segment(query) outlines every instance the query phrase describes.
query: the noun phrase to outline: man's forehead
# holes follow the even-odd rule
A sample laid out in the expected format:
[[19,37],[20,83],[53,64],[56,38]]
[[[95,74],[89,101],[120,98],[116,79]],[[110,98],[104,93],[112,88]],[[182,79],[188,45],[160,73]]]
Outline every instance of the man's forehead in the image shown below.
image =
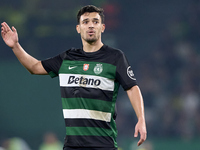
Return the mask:
[[99,19],[99,21],[101,17],[100,17],[99,13],[95,12],[90,12],[92,13],[89,12],[84,13],[83,16],[82,14],[80,18],[81,20],[90,19]]

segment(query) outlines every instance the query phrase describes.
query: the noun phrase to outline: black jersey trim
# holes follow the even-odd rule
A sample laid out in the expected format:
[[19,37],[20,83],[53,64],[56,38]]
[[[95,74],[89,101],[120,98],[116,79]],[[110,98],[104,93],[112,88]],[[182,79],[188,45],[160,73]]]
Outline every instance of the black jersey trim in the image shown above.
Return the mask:
[[127,85],[123,87],[124,89],[124,91],[126,91],[133,87],[134,86],[138,85],[137,84],[136,82],[134,83],[132,83]]
[[110,123],[108,122],[98,120],[90,119],[65,119],[65,123],[66,127],[74,127],[72,126],[77,127],[97,127],[107,129],[111,129]]
[[104,147],[111,148],[115,148],[114,146],[114,142],[112,138],[113,137],[105,136],[72,136],[67,135],[65,139],[65,142],[64,147],[100,147],[98,148]]
[[97,89],[90,88],[74,87],[60,87],[61,95],[62,98],[74,98],[79,97],[91,99],[97,99],[97,96],[99,100],[108,101],[112,101],[113,95],[113,91],[108,91]]
[[105,147],[106,148],[102,147],[104,148],[100,147],[102,148],[96,147],[83,147],[85,148],[81,147],[80,148],[74,147],[66,147],[62,150],[117,150],[117,148],[111,148]]

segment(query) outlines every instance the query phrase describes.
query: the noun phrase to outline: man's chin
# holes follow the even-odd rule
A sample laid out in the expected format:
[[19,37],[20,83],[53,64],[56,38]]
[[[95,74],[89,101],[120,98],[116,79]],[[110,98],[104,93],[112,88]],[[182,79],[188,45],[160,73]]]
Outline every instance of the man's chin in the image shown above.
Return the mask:
[[93,38],[91,39],[86,39],[86,42],[91,43],[93,43],[97,41],[98,40]]

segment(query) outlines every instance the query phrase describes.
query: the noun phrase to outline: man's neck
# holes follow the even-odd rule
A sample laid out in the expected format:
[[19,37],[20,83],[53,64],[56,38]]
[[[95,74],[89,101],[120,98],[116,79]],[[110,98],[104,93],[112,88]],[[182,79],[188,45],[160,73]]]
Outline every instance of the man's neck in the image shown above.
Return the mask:
[[99,50],[104,44],[100,41],[98,42],[91,43],[85,42],[83,42],[83,50],[86,52],[95,52]]

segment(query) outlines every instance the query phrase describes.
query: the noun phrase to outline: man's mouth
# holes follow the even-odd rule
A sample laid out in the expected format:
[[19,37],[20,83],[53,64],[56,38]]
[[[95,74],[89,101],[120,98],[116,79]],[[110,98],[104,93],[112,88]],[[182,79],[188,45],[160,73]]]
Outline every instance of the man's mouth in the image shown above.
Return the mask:
[[94,31],[88,31],[86,32],[90,35],[92,35],[96,32]]

